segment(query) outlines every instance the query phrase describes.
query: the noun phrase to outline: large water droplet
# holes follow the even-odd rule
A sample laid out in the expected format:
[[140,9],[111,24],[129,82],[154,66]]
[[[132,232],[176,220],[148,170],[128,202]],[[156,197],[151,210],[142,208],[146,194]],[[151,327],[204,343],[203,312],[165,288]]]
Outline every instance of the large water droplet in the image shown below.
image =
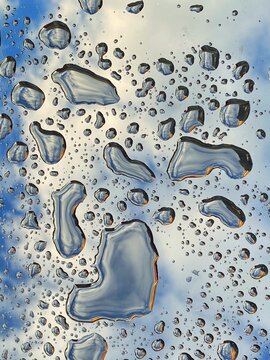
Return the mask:
[[16,141],[7,151],[7,158],[9,162],[14,163],[20,163],[26,160],[29,152],[27,144],[23,143],[24,142]]
[[0,64],[0,75],[6,78],[11,78],[15,75],[16,67],[16,61],[12,56],[8,56],[4,58]]
[[73,64],[66,64],[64,67],[53,72],[52,77],[53,81],[60,85],[68,101],[74,104],[94,104],[107,105],[116,103],[120,100],[115,87],[109,80],[100,76],[89,70]]
[[178,142],[176,150],[169,164],[167,172],[172,180],[180,181],[186,178],[193,177],[200,177],[208,175],[214,168],[222,168],[230,178],[241,178],[247,175],[250,171],[252,167],[252,161],[249,153],[244,149],[231,145],[224,144],[218,145],[213,145],[204,143],[194,138],[188,137],[182,137]]
[[191,132],[195,127],[202,126],[204,123],[204,111],[202,107],[200,106],[191,106],[186,109],[186,110],[182,115],[181,122],[180,120],[180,125],[181,129],[185,132]]
[[200,65],[203,69],[211,71],[217,69],[217,68],[219,64],[219,52],[216,48],[206,45],[205,45],[201,47],[199,55],[200,57]]
[[141,221],[137,220],[123,223],[114,229],[110,229],[103,231],[98,255],[96,259],[96,263],[100,275],[98,280],[95,284],[87,286],[76,285],[70,294],[67,303],[67,311],[70,317],[78,321],[88,321],[92,322],[102,318],[114,320],[127,320],[135,316],[140,316],[148,314],[152,309],[156,287],[158,279],[156,264],[158,258],[158,254],[154,244],[152,234],[148,226]]

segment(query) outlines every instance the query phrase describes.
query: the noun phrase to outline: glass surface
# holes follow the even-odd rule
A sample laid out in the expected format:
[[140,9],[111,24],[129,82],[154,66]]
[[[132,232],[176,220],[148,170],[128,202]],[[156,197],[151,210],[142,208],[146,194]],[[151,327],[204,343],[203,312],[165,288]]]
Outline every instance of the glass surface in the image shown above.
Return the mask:
[[201,359],[242,360],[269,359],[269,208],[269,75],[270,71],[269,20],[270,3],[266,0],[256,1],[210,0],[197,3],[185,0],[148,0],[132,2],[120,0],[1,0],[0,94],[1,102],[0,131],[1,166],[0,179],[0,234],[0,359],[108,360],[165,359],[180,360]]

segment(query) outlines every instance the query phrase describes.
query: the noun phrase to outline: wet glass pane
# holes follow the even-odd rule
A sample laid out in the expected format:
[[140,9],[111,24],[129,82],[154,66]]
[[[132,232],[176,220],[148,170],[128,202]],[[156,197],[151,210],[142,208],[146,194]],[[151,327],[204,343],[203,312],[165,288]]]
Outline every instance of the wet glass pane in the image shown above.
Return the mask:
[[269,1],[210,0],[197,3],[185,0],[142,1],[106,0],[0,0],[1,20],[0,96],[1,100],[0,129],[1,168],[0,197],[0,355],[0,359],[111,360],[161,359],[184,360],[208,359],[235,360],[269,360],[269,304],[270,294],[268,278],[269,256],[269,146],[268,141],[269,119]]

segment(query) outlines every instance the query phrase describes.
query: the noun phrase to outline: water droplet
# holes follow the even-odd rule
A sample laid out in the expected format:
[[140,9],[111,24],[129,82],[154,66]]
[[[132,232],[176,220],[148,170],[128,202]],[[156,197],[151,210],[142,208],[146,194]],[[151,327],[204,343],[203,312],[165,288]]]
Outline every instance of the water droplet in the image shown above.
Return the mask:
[[174,209],[166,207],[163,207],[156,211],[153,216],[154,220],[162,224],[163,225],[168,225],[172,224],[175,218],[175,213]]
[[115,87],[109,80],[98,75],[89,70],[73,64],[66,64],[63,68],[56,70],[52,75],[52,80],[60,85],[68,101],[74,104],[94,104],[107,105],[116,103],[120,100]]
[[55,230],[53,235],[53,239],[57,250],[64,258],[69,258],[78,255],[82,250],[85,244],[86,239],[84,234],[78,223],[75,213],[76,209],[86,196],[86,191],[84,185],[77,181],[72,181],[63,187],[63,188],[52,193],[52,197],[54,204],[54,222]]
[[222,168],[230,178],[241,178],[249,173],[252,167],[252,161],[249,153],[243,149],[232,145],[220,144],[222,145],[212,145],[204,143],[194,138],[188,137],[183,137],[178,141],[176,150],[169,164],[167,172],[168,172],[170,179],[180,181],[186,178],[193,177],[199,177],[208,175],[214,168]]
[[7,158],[9,162],[14,163],[20,163],[26,160],[29,152],[27,144],[23,143],[24,142],[16,141],[7,151]]
[[61,160],[64,155],[66,148],[66,143],[65,139],[59,132],[46,130],[42,129],[40,124],[36,121],[30,124],[30,131],[38,146],[39,151],[42,159],[45,163],[50,164],[55,164]]
[[189,106],[182,115],[182,117],[180,123],[180,128],[185,132],[190,132],[195,128],[204,124],[204,117],[205,119],[204,113],[204,109],[200,106]]
[[202,46],[199,53],[200,61],[200,65],[203,69],[211,71],[214,70],[216,70],[219,64],[219,51],[215,48],[207,45],[203,45],[205,46]]
[[249,101],[242,100],[238,99],[231,99],[226,101],[226,105],[220,109],[220,118],[223,124],[224,124],[229,127],[237,127],[242,125],[247,119],[250,113],[250,105]]
[[215,196],[208,199],[203,200],[199,205],[199,210],[203,215],[208,216],[212,216],[216,217],[220,219],[222,223],[229,227],[236,228],[241,227],[245,222],[245,216],[242,210],[236,206],[233,202],[224,197],[220,196]]
[[147,182],[151,182],[155,179],[155,175],[147,165],[140,161],[130,159],[125,151],[122,146],[116,143],[110,143],[105,146],[103,155],[106,162],[107,167],[113,171],[114,174],[126,176]]
[[13,125],[12,121],[8,115],[2,113],[1,115],[0,113],[0,140],[2,140],[6,138],[12,131]]
[[147,314],[151,311],[153,305],[155,290],[158,281],[156,263],[158,258],[158,254],[153,241],[152,233],[146,224],[138,220],[123,223],[115,228],[103,231],[99,248],[99,253],[96,259],[96,265],[99,270],[100,275],[98,280],[94,285],[88,286],[84,286],[76,285],[73,289],[68,298],[67,305],[67,312],[72,319],[79,321],[88,321],[92,322],[102,318],[114,320],[126,320],[136,316],[141,316]]
[[250,271],[250,276],[254,279],[259,280],[263,278],[264,276],[268,275],[268,270],[267,266],[263,264],[261,264],[254,266]]
[[45,100],[45,95],[41,89],[35,85],[31,83],[24,81],[22,81],[15,85],[15,86],[12,91],[11,98],[12,102],[17,106],[21,106],[26,109],[33,110],[38,110],[43,104]]
[[66,48],[69,44],[71,40],[71,33],[67,25],[64,23],[60,21],[54,21],[48,24],[47,24],[40,30],[39,35],[40,40],[49,48],[53,49],[57,49],[61,50]]
[[142,206],[147,204],[149,200],[148,194],[142,189],[133,189],[128,191],[127,196],[130,202],[135,205],[138,206]]
[[144,1],[134,1],[136,2],[129,3],[126,8],[126,9],[129,13],[136,14],[137,14],[143,9],[144,5]]
[[83,360],[89,360],[91,357],[91,360],[101,360],[105,359],[108,348],[107,344],[104,338],[100,335],[96,333],[91,334],[86,336],[81,339],[77,340],[69,340],[67,348],[65,351],[65,355],[67,360],[74,360],[78,359]]
[[232,341],[228,340],[226,340],[218,346],[217,354],[221,360],[234,360],[237,358],[238,354],[238,348],[236,344]]
[[174,71],[174,66],[172,62],[171,61],[164,58],[161,58],[157,61],[156,66],[157,70],[163,74],[164,75],[171,75]]
[[103,4],[103,0],[79,0],[80,5],[82,9],[83,10],[91,15],[92,15],[98,12],[101,8]]
[[13,77],[15,75],[16,67],[16,60],[11,56],[7,56],[1,61],[0,66],[0,75],[3,77],[8,78],[8,79]]

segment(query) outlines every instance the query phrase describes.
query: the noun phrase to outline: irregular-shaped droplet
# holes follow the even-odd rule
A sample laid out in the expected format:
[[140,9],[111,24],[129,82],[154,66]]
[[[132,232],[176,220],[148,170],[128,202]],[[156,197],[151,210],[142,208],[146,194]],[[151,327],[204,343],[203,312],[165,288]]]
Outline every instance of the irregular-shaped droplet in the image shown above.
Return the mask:
[[29,152],[27,144],[23,143],[24,142],[16,141],[7,151],[7,158],[9,162],[14,163],[20,163],[26,160],[28,156]]
[[38,110],[43,104],[45,100],[45,95],[43,91],[37,86],[31,83],[24,81],[22,81],[15,85],[15,86],[12,91],[11,95],[11,99],[14,104],[18,106],[21,106],[26,109],[33,110]]
[[204,123],[204,117],[205,119],[204,113],[204,109],[200,106],[191,106],[186,109],[186,110],[182,115],[182,117],[180,123],[180,127],[184,132],[188,132],[192,131],[195,127],[202,126]]
[[85,246],[85,236],[81,228],[75,215],[76,209],[86,196],[86,191],[84,185],[77,181],[72,181],[63,187],[63,188],[52,193],[52,197],[54,204],[54,224],[55,228],[53,238],[56,248],[63,258],[68,258],[73,257],[79,254]]
[[250,105],[249,101],[247,101],[239,99],[229,99],[228,101],[227,99],[225,106],[221,108],[220,113],[220,118],[223,124],[224,124],[229,127],[237,127],[242,125],[247,119],[250,113]]
[[148,94],[149,90],[150,90],[155,86],[155,82],[152,78],[148,78],[144,80],[142,84],[142,88],[136,90],[136,96],[140,98],[140,97],[144,97]]
[[114,174],[126,176],[147,182],[152,182],[155,178],[155,176],[151,169],[144,163],[140,161],[130,159],[122,146],[116,143],[110,143],[105,146],[103,155],[106,162],[107,167],[113,171]]
[[257,305],[254,303],[250,301],[245,301],[243,307],[245,311],[249,314],[253,314],[256,313],[257,309]]
[[28,211],[25,215],[21,222],[21,226],[24,228],[28,229],[39,230],[40,228],[38,222],[37,217],[34,211]]
[[35,140],[37,144],[42,160],[46,163],[51,165],[55,164],[61,160],[64,155],[66,148],[66,143],[65,139],[59,132],[46,130],[42,129],[39,122],[36,121],[30,124],[30,132]]
[[170,139],[175,133],[175,127],[176,123],[174,119],[172,118],[167,118],[169,119],[160,122],[158,126],[158,134],[159,138],[165,141]]
[[16,60],[11,56],[7,56],[1,61],[0,66],[0,75],[3,77],[8,78],[8,79],[13,77],[15,75],[16,67]]
[[83,10],[91,15],[92,15],[98,12],[101,8],[103,4],[103,0],[79,0],[80,5],[82,9]]
[[219,51],[215,48],[207,45],[203,45],[205,46],[202,46],[199,53],[200,61],[200,65],[203,69],[211,71],[212,70],[216,70],[219,64],[219,56],[220,58]]
[[71,33],[69,27],[64,23],[60,21],[54,21],[48,24],[47,24],[40,30],[39,35],[40,40],[49,48],[54,49],[65,49],[69,44],[71,40]]
[[268,275],[268,270],[267,266],[263,264],[261,264],[254,266],[250,271],[250,276],[254,279],[259,280],[263,278],[264,276]]
[[238,80],[242,78],[249,70],[249,64],[245,61],[241,61],[236,64],[234,69],[233,70],[233,75],[236,80]]
[[172,62],[171,61],[164,58],[161,58],[157,61],[156,66],[157,70],[163,74],[164,75],[171,75],[174,71],[174,66]]
[[54,82],[60,85],[68,101],[74,104],[94,104],[107,105],[116,103],[120,100],[115,87],[109,80],[96,74],[89,70],[73,64],[67,64],[62,68],[57,70],[51,75]]
[[130,202],[135,205],[138,206],[142,206],[147,204],[149,200],[148,194],[142,189],[133,189],[129,191],[128,190],[127,196]]
[[215,196],[208,199],[203,200],[199,205],[199,210],[203,215],[208,216],[212,216],[216,217],[220,219],[222,223],[229,227],[236,228],[241,227],[245,222],[245,216],[242,210],[236,206],[233,202],[224,197],[220,196]]
[[156,211],[153,216],[154,220],[162,224],[163,225],[168,225],[172,224],[175,218],[175,213],[174,209],[167,207],[163,207]]
[[180,101],[184,101],[189,95],[189,91],[187,87],[183,86],[178,86],[176,90],[175,91],[175,97]]
[[144,1],[134,1],[136,2],[129,3],[126,8],[126,9],[129,13],[136,14],[137,14],[143,9],[144,5]]
[[33,278],[35,276],[41,272],[41,268],[40,264],[39,264],[35,262],[31,263],[28,267],[28,271],[29,277]]
[[154,244],[152,234],[149,228],[144,222],[137,220],[127,221],[113,229],[108,229],[102,232],[98,255],[96,259],[96,264],[100,275],[98,280],[95,284],[87,286],[83,285],[76,285],[69,295],[67,303],[67,312],[72,319],[79,321],[88,321],[92,322],[102,318],[114,320],[127,320],[137,316],[147,315],[152,309],[157,282],[158,280],[156,263],[158,258],[158,254]]
[[237,345],[233,341],[227,340],[226,340],[218,346],[217,354],[221,360],[236,360],[238,355],[238,349]]
[[2,140],[6,138],[12,131],[13,125],[12,121],[8,115],[2,113],[1,115],[0,113],[0,140]]
[[70,340],[65,351],[65,356],[67,360],[104,360],[108,349],[107,344],[104,338],[100,335],[96,333],[92,333],[92,334],[85,336],[81,339],[77,340]]
[[249,153],[245,150],[236,146],[227,144],[213,145],[204,143],[194,138],[188,137],[183,137],[178,141],[176,150],[169,164],[167,171],[171,180],[181,181],[186,178],[195,177],[200,177],[208,175],[213,169],[218,168],[222,169],[230,177],[236,179],[246,176],[252,170],[252,161]]
[[69,324],[67,322],[65,317],[61,315],[57,315],[55,318],[56,323],[60,325],[64,330],[68,330],[69,328]]

